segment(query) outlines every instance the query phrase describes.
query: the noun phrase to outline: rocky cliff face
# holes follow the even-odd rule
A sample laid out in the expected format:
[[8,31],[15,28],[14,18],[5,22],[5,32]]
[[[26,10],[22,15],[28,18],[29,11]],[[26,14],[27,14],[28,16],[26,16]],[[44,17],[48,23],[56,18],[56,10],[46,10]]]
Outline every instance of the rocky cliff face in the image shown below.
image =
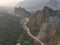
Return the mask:
[[[59,10],[53,10],[53,9],[51,9],[52,8],[46,7],[42,11],[37,11],[33,17],[31,21],[32,26],[31,26],[31,30],[34,30],[31,32],[36,31],[40,33],[37,33],[35,32],[36,34],[39,34],[37,36],[40,39],[41,38],[41,35],[43,35],[41,40],[43,39],[43,40],[45,40],[45,43],[47,43],[47,45],[51,44],[50,45],[52,45],[55,44],[56,45],[55,42],[57,39],[55,38],[55,35],[56,37],[59,37],[57,36],[59,34],[60,30],[59,30],[60,28],[59,27],[60,27],[60,22],[59,19],[60,19],[60,11]],[[51,34],[53,34],[54,33],[54,39],[53,38]],[[55,41],[51,42],[50,39],[52,40],[52,39]],[[45,28],[46,27],[46,29],[44,28],[44,25],[46,24]],[[54,27],[54,29],[51,29],[52,26]],[[49,34],[51,32],[53,31],[53,33]],[[52,38],[49,38],[49,36],[52,37]],[[56,34],[54,32],[56,32]],[[47,40],[48,42],[46,42]],[[54,43],[52,44],[52,43]],[[43,25],[43,26],[42,25]],[[53,26],[54,25],[54,26]],[[55,28],[56,28],[56,29]],[[55,30],[54,29],[55,29]],[[34,34],[34,33],[33,33]],[[50,36],[51,35],[51,36]],[[56,39],[56,40],[55,39]],[[44,41],[43,41],[44,42]],[[50,43],[49,42],[50,42]]]
[[32,14],[23,8],[19,7],[17,7],[19,8],[15,7],[15,11],[14,12],[16,15],[20,15],[26,17],[32,16]]

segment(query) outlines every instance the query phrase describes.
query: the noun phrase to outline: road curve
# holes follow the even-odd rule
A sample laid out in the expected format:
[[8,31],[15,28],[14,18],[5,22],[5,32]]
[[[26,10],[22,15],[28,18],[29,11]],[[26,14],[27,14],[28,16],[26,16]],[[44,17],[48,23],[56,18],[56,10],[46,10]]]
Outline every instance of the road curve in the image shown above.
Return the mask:
[[29,18],[25,18],[21,21],[23,21],[23,27],[29,36],[35,40],[41,45],[46,45],[41,41],[36,37],[37,36],[32,35],[28,27],[27,26],[28,21],[29,23]]

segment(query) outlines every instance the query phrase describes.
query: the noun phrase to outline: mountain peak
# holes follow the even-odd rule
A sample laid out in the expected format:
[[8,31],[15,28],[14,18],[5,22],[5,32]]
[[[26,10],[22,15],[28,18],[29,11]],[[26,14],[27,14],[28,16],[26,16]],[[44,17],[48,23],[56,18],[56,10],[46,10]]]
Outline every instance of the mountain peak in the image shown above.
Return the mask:
[[18,4],[18,6],[22,7],[28,10],[29,11],[33,11],[40,10],[44,10],[42,9],[46,6],[50,8],[52,8],[58,10],[60,9],[60,4],[59,6],[60,2],[59,0],[35,0],[31,1],[33,0],[28,1],[30,0],[25,0],[25,1]]
[[60,10],[60,4],[59,6],[60,2],[60,1],[56,0],[51,0],[47,3],[47,7],[51,8],[55,10]]

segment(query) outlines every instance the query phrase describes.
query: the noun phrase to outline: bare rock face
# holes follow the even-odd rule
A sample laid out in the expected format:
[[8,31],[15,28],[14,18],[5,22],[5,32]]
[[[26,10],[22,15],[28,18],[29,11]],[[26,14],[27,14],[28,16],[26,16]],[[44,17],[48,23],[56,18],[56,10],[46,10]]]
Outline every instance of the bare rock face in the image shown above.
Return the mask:
[[17,7],[19,8],[15,7],[15,11],[13,12],[17,15],[20,15],[26,17],[28,17],[32,15],[32,14],[23,8],[19,7]]
[[[37,33],[37,37],[39,37],[39,40],[41,38],[41,40],[47,44],[45,45],[51,45],[55,44],[56,45],[55,42],[56,41],[55,38],[56,34],[60,31],[58,30],[59,28],[60,30],[59,26],[60,28],[60,20],[59,22],[60,16],[60,11],[58,10],[54,10],[48,7],[46,7],[41,11],[37,11],[33,17],[31,21],[32,26],[30,27],[34,27],[34,29],[32,28],[30,29],[38,32],[40,33]],[[41,26],[44,24],[47,25],[45,27],[48,27],[45,29],[44,26]],[[42,35],[43,35],[42,39],[41,37]],[[53,27],[53,25],[54,25],[54,26]],[[41,31],[41,29],[42,29],[42,30]],[[57,33],[57,31],[58,31],[58,32]],[[57,29],[56,29],[56,28],[57,28]]]

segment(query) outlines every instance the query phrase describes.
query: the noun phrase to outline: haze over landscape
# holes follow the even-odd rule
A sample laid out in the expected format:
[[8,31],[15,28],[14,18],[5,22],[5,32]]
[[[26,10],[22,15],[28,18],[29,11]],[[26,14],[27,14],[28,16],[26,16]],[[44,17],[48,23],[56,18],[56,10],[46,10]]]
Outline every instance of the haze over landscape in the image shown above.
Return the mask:
[[0,0],[0,45],[60,45],[60,0]]
[[[43,6],[47,6],[53,8],[54,4],[56,8],[54,9],[60,9],[60,4],[59,6],[60,2],[59,0],[55,1],[57,2],[50,0],[16,0],[18,1],[14,0],[8,0],[10,1],[6,0],[0,0],[0,7],[21,7],[29,11],[32,11],[41,10],[45,7]],[[50,3],[50,4],[49,5],[49,3]],[[55,3],[56,3],[56,4],[55,5]],[[31,5],[31,6],[30,7],[30,5]]]
[[[29,10],[42,10],[44,8],[44,6],[48,6],[52,8],[53,6],[56,6],[56,8],[58,8],[59,9],[60,8],[60,1],[59,0],[56,0],[56,1],[55,0],[24,0],[24,1],[18,4],[18,6],[22,7]],[[56,3],[56,4],[55,3]],[[31,5],[31,6],[30,6]],[[57,5],[57,6],[56,5]]]
[[0,7],[3,6],[3,7],[6,6],[12,6],[12,7],[17,5],[19,3],[23,1],[24,0],[0,0]]

